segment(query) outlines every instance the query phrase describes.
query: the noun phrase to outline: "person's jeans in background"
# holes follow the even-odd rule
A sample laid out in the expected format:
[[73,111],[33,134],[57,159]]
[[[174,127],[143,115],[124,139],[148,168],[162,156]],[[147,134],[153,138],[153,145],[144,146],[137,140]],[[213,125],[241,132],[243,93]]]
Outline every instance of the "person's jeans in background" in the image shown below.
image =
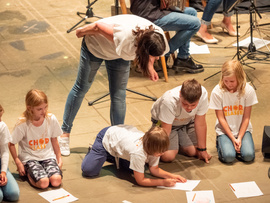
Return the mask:
[[172,12],[169,14],[153,22],[155,24],[160,27],[165,31],[176,31],[176,34],[169,40],[169,44],[170,50],[168,54],[166,54],[166,56],[170,54],[175,52],[178,48],[178,55],[177,57],[181,59],[187,59],[189,56],[189,45],[191,37],[199,30],[200,26],[200,21],[197,17],[197,11],[193,8],[189,7],[185,7],[184,13],[176,12]]
[[[216,11],[219,7],[222,2],[222,0],[209,0],[207,3],[206,8],[205,6],[201,22],[203,24],[210,25],[211,23],[212,18]],[[226,9],[228,9],[228,5],[232,5],[235,0],[223,0],[223,12],[224,16],[229,17],[233,15],[234,11],[235,10],[232,10],[228,13],[226,13]]]

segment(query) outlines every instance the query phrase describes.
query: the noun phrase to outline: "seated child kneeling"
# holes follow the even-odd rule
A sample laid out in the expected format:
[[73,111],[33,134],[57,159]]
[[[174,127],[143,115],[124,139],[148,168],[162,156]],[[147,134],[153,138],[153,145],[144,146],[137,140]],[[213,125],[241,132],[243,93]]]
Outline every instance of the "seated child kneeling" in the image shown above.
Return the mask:
[[18,201],[20,192],[18,185],[15,179],[12,175],[8,168],[9,158],[8,144],[11,138],[10,133],[7,126],[1,118],[4,112],[3,108],[0,103],[0,152],[1,156],[0,161],[1,168],[0,181],[0,202],[4,201],[2,200],[9,201]]
[[[26,109],[16,125],[12,134],[12,140],[9,144],[9,148],[12,156],[17,166],[20,176],[27,176],[31,185],[42,189],[47,188],[50,184],[54,187],[60,186],[62,177],[61,166],[62,168],[62,160],[57,137],[62,134],[61,128],[56,118],[52,113],[48,113],[48,99],[44,92],[34,89],[28,92],[25,99]],[[18,148],[19,154],[17,155],[15,146],[18,142]]]
[[[104,163],[107,159],[107,157],[111,155],[116,158],[116,164],[119,165],[119,158],[126,160],[130,162],[129,168],[133,171],[136,182],[142,186],[165,186],[169,187],[175,185],[176,182],[186,182],[186,179],[180,176],[164,171],[158,167],[160,156],[169,148],[169,138],[165,131],[161,128],[156,126],[152,128],[147,132],[145,134],[133,126],[125,125],[118,125],[105,128],[99,132],[93,145],[91,150],[87,154],[84,159],[81,166],[84,176],[92,177],[98,175]],[[144,173],[145,167],[144,169],[145,163],[149,163],[149,169],[152,175],[153,175],[164,179],[155,179],[145,178]]]

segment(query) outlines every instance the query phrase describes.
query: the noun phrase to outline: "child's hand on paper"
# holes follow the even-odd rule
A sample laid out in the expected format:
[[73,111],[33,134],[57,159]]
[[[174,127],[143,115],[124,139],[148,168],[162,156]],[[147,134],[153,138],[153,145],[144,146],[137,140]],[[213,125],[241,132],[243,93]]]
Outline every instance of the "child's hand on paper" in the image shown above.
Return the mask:
[[172,178],[176,180],[178,182],[186,183],[184,182],[188,181],[183,177],[179,175],[173,175]]
[[171,187],[175,185],[177,181],[176,179],[168,178],[166,179],[164,179],[164,186],[167,187]]

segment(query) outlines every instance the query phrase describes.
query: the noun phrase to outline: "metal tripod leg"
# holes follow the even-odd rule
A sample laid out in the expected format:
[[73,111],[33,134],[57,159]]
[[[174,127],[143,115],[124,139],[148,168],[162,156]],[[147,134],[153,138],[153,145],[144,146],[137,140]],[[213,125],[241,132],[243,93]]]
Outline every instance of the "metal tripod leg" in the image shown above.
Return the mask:
[[[127,88],[126,90],[128,91],[139,95],[150,99],[153,101],[156,101],[157,99],[156,97],[152,97],[141,93],[135,91]],[[110,94],[111,93],[107,93],[102,96],[92,101],[88,102],[88,105],[91,106],[96,102],[102,99]]]

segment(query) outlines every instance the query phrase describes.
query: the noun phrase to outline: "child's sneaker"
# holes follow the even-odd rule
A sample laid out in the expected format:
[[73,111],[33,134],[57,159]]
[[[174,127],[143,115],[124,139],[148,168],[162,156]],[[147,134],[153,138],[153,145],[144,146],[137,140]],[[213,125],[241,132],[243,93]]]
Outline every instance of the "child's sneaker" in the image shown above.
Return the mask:
[[65,156],[69,156],[70,154],[69,139],[69,137],[58,137],[59,147],[60,147],[61,155]]

